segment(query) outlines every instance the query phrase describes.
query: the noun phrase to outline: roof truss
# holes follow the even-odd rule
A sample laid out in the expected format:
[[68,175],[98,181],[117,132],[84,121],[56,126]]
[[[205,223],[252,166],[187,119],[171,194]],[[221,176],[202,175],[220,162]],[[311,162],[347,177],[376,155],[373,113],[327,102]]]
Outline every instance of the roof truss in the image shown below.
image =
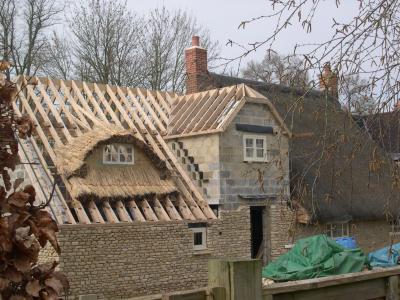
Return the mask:
[[[43,179],[41,185],[45,186],[57,181],[56,189],[57,201],[51,201],[51,209],[60,223],[91,223],[172,220],[184,219],[191,220],[199,219],[203,220],[215,218],[214,214],[203,197],[170,150],[163,137],[166,133],[171,105],[177,98],[175,94],[151,91],[142,89],[128,88],[74,81],[53,80],[48,78],[28,77],[18,77],[17,82],[20,92],[17,100],[14,104],[14,111],[18,114],[28,114],[36,125],[36,134],[24,146],[25,150],[32,154],[23,154],[28,161],[38,160],[40,166],[31,170],[32,180],[39,173]],[[165,160],[172,173],[181,194],[161,199],[151,197],[147,199],[96,203],[92,200],[82,203],[76,199],[68,199],[66,191],[70,189],[68,180],[57,173],[54,169],[56,158],[53,148],[57,145],[65,145],[75,137],[79,136],[96,126],[106,126],[106,124],[114,124],[123,128],[132,130],[134,136],[150,145],[161,159]],[[45,194],[44,190],[38,182],[33,180],[42,192],[43,198]],[[65,187],[59,184],[65,183]]]

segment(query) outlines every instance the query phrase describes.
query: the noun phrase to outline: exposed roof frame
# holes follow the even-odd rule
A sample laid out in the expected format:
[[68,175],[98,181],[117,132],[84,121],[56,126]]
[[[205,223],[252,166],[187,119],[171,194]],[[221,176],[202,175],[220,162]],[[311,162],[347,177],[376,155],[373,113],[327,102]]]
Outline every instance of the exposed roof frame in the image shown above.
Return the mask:
[[[140,89],[127,88],[75,81],[52,80],[48,78],[28,77],[17,77],[17,85],[21,92],[13,109],[20,114],[27,113],[36,125],[37,136],[32,138],[32,144],[37,146],[37,142],[44,146],[44,152],[39,154],[43,168],[48,172],[50,168],[43,156],[50,156],[51,165],[55,165],[56,157],[54,150],[54,146],[59,144],[63,145],[80,135],[96,126],[104,126],[108,123],[113,123],[122,128],[131,129],[134,136],[144,141],[150,145],[161,159],[166,160],[167,166],[172,172],[178,187],[181,193],[176,200],[181,216],[172,204],[171,199],[151,199],[154,207],[149,206],[149,199],[142,200],[137,203],[133,200],[123,207],[118,202],[115,208],[119,215],[119,219],[108,201],[102,203],[101,207],[93,201],[89,201],[86,208],[76,199],[72,199],[72,207],[78,220],[75,219],[67,208],[68,224],[77,221],[81,223],[102,223],[106,221],[100,212],[100,208],[106,216],[107,222],[133,221],[126,212],[130,209],[135,209],[136,220],[143,221],[191,219],[215,219],[214,214],[203,197],[175,157],[161,135],[165,133],[167,122],[167,114],[170,110],[169,105],[177,96],[170,93],[156,92]],[[63,206],[68,207],[67,201],[62,197]],[[68,190],[68,180],[62,178]],[[34,85],[28,84],[34,81]]]
[[291,137],[291,132],[287,127],[273,104],[263,95],[241,83],[240,85],[230,86],[221,89],[217,89],[178,97],[172,108],[170,117],[171,121],[168,128],[168,134],[164,139],[172,139],[199,135],[220,133],[225,130],[233,119],[246,103],[257,103],[267,105],[269,109],[284,133]]

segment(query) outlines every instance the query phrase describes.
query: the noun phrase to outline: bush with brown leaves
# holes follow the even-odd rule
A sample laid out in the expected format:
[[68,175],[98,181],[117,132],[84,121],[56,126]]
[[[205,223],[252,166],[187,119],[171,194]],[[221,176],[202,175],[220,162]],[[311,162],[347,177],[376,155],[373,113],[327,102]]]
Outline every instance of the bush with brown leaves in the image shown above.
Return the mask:
[[[4,184],[0,189],[0,293],[2,298],[15,300],[24,299],[60,299],[60,295],[68,290],[68,281],[62,273],[55,271],[58,262],[39,265],[38,258],[40,250],[49,242],[56,251],[60,254],[60,248],[56,236],[58,227],[49,212],[39,205],[35,205],[35,189],[30,184],[22,189],[18,186],[22,183],[18,179],[12,184],[9,173],[14,170],[19,161],[18,156],[18,144],[15,134],[17,133],[19,138],[25,138],[31,135],[34,127],[32,122],[27,116],[15,117],[13,111],[12,106],[16,93],[16,88],[13,83],[5,79],[4,74],[0,74],[0,171]],[[5,63],[0,62],[0,66]]]

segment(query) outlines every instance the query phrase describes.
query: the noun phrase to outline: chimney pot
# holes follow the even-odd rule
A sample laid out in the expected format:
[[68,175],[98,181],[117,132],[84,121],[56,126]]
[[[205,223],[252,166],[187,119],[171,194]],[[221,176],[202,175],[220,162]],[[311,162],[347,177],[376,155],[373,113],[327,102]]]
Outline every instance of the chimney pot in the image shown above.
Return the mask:
[[337,97],[338,95],[338,77],[336,73],[332,71],[330,63],[325,63],[323,67],[323,71],[319,78],[320,82],[320,87],[324,90],[329,92],[332,96]]
[[192,39],[192,46],[200,46],[200,40],[199,36],[193,36]]

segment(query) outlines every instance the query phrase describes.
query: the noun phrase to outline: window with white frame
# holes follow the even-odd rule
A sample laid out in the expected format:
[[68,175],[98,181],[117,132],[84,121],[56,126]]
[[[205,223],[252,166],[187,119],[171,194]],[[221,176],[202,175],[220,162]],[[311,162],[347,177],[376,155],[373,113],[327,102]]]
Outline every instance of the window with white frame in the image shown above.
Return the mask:
[[339,223],[330,223],[326,224],[326,235],[332,238],[347,237],[350,235],[350,223],[348,222],[341,222]]
[[103,163],[106,164],[134,164],[134,156],[133,147],[132,145],[124,144],[109,144],[104,146],[103,151]]
[[398,235],[400,235],[400,218],[397,218],[397,219],[390,222],[391,228],[391,234]]
[[205,250],[207,247],[207,238],[206,227],[194,227],[196,228],[192,228],[193,234],[193,249],[196,250]]
[[266,136],[260,135],[244,135],[243,137],[244,155],[244,160],[247,161],[254,161],[263,162],[267,161],[267,153]]

